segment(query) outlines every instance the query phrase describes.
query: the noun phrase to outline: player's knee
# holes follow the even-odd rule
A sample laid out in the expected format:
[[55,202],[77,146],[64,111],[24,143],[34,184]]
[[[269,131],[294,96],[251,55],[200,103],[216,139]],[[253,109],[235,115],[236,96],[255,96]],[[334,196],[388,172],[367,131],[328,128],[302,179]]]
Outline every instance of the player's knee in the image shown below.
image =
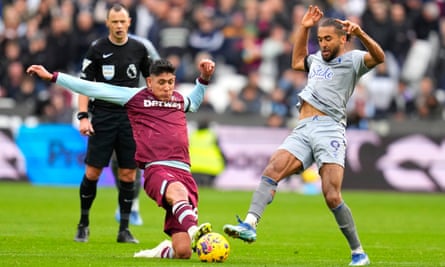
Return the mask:
[[332,190],[324,193],[324,197],[327,205],[328,205],[329,208],[334,208],[338,206],[342,201],[341,195],[339,192]]
[[88,178],[90,180],[94,180],[94,181],[98,180],[101,174],[102,170],[101,168],[98,168],[87,165],[86,169],[85,174]]
[[174,246],[174,251],[175,255],[174,257],[178,259],[190,259],[192,255],[192,251],[189,243],[183,243],[185,244],[181,244]]
[[173,205],[179,201],[188,200],[188,192],[184,185],[182,183],[178,182],[173,182],[168,185],[166,190],[165,197],[165,198],[170,205]]
[[136,179],[136,170],[134,169],[119,169],[118,174],[119,176],[119,180],[126,182],[134,182]]

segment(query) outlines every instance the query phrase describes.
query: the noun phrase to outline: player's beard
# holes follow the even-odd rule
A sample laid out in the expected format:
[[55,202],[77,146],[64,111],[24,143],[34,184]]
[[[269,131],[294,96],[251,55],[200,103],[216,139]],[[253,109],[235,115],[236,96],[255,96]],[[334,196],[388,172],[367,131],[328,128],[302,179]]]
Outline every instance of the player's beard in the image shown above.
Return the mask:
[[337,57],[339,53],[340,48],[338,46],[331,49],[327,51],[331,52],[329,54],[325,56],[326,55],[322,53],[322,57],[324,61],[328,62]]

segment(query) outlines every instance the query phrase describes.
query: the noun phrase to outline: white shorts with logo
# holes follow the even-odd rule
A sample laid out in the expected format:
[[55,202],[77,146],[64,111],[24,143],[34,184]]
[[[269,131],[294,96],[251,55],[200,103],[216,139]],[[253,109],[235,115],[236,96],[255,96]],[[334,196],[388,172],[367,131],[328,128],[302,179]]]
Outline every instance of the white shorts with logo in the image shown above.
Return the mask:
[[288,151],[303,163],[303,168],[305,169],[309,167],[315,162],[319,168],[324,163],[335,163],[344,167],[346,151],[345,125],[335,121],[328,116],[314,116],[298,121],[297,125],[290,134],[279,147],[279,149],[284,149]]

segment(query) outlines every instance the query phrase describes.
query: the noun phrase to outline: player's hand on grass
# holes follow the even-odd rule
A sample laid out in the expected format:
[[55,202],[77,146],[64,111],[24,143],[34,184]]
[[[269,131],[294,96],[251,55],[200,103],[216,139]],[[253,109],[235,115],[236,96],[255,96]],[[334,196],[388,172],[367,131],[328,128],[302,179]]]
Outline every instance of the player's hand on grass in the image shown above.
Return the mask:
[[31,75],[36,75],[42,79],[42,80],[49,81],[52,79],[53,75],[53,74],[49,72],[41,65],[32,65],[26,70],[27,74]]
[[215,64],[212,60],[208,59],[202,59],[199,64],[199,68],[201,73],[200,77],[205,80],[208,81],[210,80],[214,72],[215,68]]

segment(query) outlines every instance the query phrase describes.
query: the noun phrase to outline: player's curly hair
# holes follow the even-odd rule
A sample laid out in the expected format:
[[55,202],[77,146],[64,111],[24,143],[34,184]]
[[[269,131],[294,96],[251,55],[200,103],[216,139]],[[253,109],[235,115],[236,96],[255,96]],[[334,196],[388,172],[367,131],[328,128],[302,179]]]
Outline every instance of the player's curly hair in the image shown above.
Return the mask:
[[151,65],[150,70],[150,74],[153,75],[157,76],[163,73],[170,73],[174,74],[176,70],[176,69],[172,64],[171,62],[165,59],[157,59],[159,60],[155,60]]
[[350,39],[350,35],[344,30],[343,29],[343,25],[335,20],[334,18],[326,18],[322,20],[319,25],[321,27],[327,27],[331,26],[335,28],[337,34],[340,35],[345,35],[348,42]]

